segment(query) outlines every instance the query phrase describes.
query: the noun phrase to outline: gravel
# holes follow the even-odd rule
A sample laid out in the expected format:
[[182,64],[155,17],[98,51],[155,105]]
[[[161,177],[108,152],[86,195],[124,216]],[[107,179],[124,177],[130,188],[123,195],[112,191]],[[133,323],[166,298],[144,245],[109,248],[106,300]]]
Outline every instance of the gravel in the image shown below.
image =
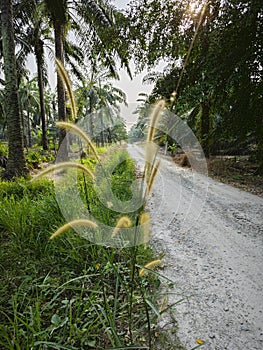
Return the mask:
[[[183,301],[178,304],[174,310],[176,319],[179,326],[178,335],[182,344],[187,350],[197,346],[196,339],[201,339],[206,342],[201,349],[221,350],[225,349],[234,350],[263,350],[263,217],[263,198],[254,195],[216,181],[207,177],[179,167],[168,158],[162,157],[162,164],[151,195],[148,202],[148,206],[152,219],[152,240],[157,250],[165,252],[165,267],[162,272],[175,283],[175,294],[169,295],[169,303],[173,303],[183,297]],[[137,163],[138,168],[143,165],[143,154],[142,149],[134,145],[129,145],[128,150]]]

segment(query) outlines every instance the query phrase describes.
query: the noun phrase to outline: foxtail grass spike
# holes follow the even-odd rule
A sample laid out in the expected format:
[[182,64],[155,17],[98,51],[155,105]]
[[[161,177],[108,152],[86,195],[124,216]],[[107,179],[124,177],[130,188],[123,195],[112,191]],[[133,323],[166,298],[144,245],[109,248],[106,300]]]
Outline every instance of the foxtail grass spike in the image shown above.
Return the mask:
[[57,126],[72,131],[83,139],[87,144],[90,148],[97,160],[99,160],[99,156],[92,142],[87,135],[87,134],[74,124],[60,121],[56,123]]
[[114,238],[117,234],[121,228],[127,228],[131,226],[131,220],[126,216],[124,216],[120,218],[117,223],[115,227],[111,236],[111,238]]
[[150,117],[150,123],[148,135],[147,140],[148,142],[152,142],[154,139],[154,137],[156,126],[158,122],[160,115],[163,110],[165,106],[165,102],[164,100],[160,100],[155,106]]
[[168,296],[165,296],[163,299],[162,303],[159,310],[159,313],[162,313],[166,308],[168,301]]
[[62,162],[57,164],[56,164],[49,167],[44,170],[34,177],[33,181],[34,180],[38,179],[38,178],[48,174],[57,170],[61,170],[67,168],[76,168],[82,171],[86,174],[92,179],[94,179],[94,176],[90,170],[84,166],[83,165],[71,162]]
[[146,144],[145,151],[145,179],[147,184],[149,183],[150,173],[156,157],[158,151],[158,147],[155,143],[151,142],[149,142]]
[[148,241],[149,243],[150,237],[150,215],[147,213],[142,213],[142,215],[140,217],[140,225],[143,225],[143,239],[144,247],[146,250],[147,246]]
[[140,224],[142,225],[148,223],[150,220],[150,215],[147,213],[142,213],[140,217]]
[[57,69],[59,74],[59,75],[67,89],[70,101],[71,108],[72,114],[73,119],[75,119],[77,114],[77,110],[76,106],[73,92],[71,86],[70,80],[66,70],[65,69],[61,61],[57,59],[56,60]]
[[154,181],[155,178],[159,168],[160,164],[160,159],[154,168],[153,168],[149,178],[149,181],[147,185],[147,189],[146,196],[148,196],[150,194]]
[[154,260],[145,265],[146,266],[139,271],[139,277],[141,277],[145,275],[149,269],[151,269],[155,268],[155,267],[160,265],[163,261],[162,259],[156,259],[158,260]]
[[89,220],[85,219],[77,219],[79,220],[74,220],[67,223],[58,229],[57,231],[53,233],[50,237],[51,240],[68,230],[68,229],[80,226],[86,227],[94,229],[97,228],[97,224]]

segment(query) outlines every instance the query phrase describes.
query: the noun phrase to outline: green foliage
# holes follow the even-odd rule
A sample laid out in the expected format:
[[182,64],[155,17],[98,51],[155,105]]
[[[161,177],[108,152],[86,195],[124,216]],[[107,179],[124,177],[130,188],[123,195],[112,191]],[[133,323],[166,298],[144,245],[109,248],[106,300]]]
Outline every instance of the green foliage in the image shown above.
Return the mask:
[[[174,1],[164,1],[156,0],[148,2],[140,0],[135,2],[131,3],[128,14],[130,21],[126,30],[128,37],[132,44],[137,69],[142,70],[146,65],[152,67],[162,58],[166,59],[168,58],[177,56],[181,50],[182,38],[181,31],[179,27],[182,23],[185,17],[188,1],[184,0],[175,3]],[[186,42],[183,49],[185,49]]]
[[8,154],[8,147],[6,143],[0,143],[0,156],[7,156]]
[[0,199],[9,199],[13,198],[15,200],[20,200],[24,198],[22,197],[26,197],[29,199],[37,199],[42,196],[45,196],[53,192],[54,187],[53,182],[45,179],[34,181],[29,181],[23,178],[12,181],[6,182],[4,181],[0,182]]
[[53,161],[55,159],[54,155],[50,152],[48,151],[44,151],[38,148],[32,148],[34,149],[30,149],[28,153],[26,155],[26,163],[28,168],[32,169],[37,168],[43,163],[45,163]]
[[[123,206],[125,207],[125,201],[128,201],[135,195],[131,186],[135,178],[135,170],[133,161],[129,157],[127,152],[114,147],[109,153],[106,158],[102,160],[102,164],[100,166],[95,159],[89,158],[82,160],[83,164],[87,165],[90,170],[94,170],[96,165],[95,177],[96,175],[96,182],[95,184],[82,174],[79,177],[78,185],[81,191],[81,195],[89,210],[92,215],[99,220],[103,220],[108,226],[115,226],[116,222],[119,218],[120,214],[110,209],[115,204],[111,202],[112,199],[111,190],[115,197],[123,202]],[[101,201],[98,194],[103,195],[104,200],[109,204],[107,208]]]
[[[89,250],[83,249],[79,258],[75,263],[70,254],[67,258],[69,262],[65,264],[66,259],[64,255],[56,257],[54,264],[50,260],[48,267],[54,270],[46,274],[35,261],[34,267],[32,259],[26,264],[24,256],[15,257],[15,262],[19,263],[19,269],[24,269],[24,276],[18,279],[8,270],[10,281],[8,288],[13,283],[18,284],[11,295],[5,289],[4,298],[8,307],[1,309],[0,343],[3,349],[10,349],[10,344],[19,344],[22,349],[30,349],[34,344],[38,349],[45,344],[56,347],[60,345],[66,348],[83,349],[90,348],[94,349],[111,347],[121,344],[127,333],[127,311],[129,306],[127,297],[128,285],[130,281],[129,268],[122,263],[113,263],[110,254],[104,249],[88,246]],[[134,339],[138,342],[142,337],[144,325],[141,315],[143,311],[143,304],[141,296],[135,293],[136,309],[132,318],[137,324],[138,330],[134,330]],[[75,241],[71,241],[72,247],[80,248]],[[88,256],[89,260],[83,256],[85,252]],[[41,270],[42,276],[37,275]],[[100,263],[95,263],[97,258]],[[58,247],[60,253],[62,247]],[[62,277],[58,273],[63,273]]]
[[128,136],[127,134],[125,122],[122,118],[118,117],[115,122],[111,130],[110,129],[111,137],[111,143],[112,141],[114,142],[123,141],[127,140]]
[[27,197],[23,197],[20,201],[16,200],[12,197],[10,199],[6,198],[1,201],[0,206],[1,210],[0,219],[0,226],[1,236],[6,238],[12,240],[13,246],[17,251],[18,254],[21,249],[27,251],[32,250],[33,255],[41,257],[46,253],[46,248],[48,245],[48,237],[53,228],[62,223],[62,220],[60,212],[53,195],[42,199],[33,200]]
[[[224,2],[217,0],[211,0],[207,4],[199,31],[196,37],[177,92],[176,103],[170,100],[171,95],[176,89],[186,55],[195,32],[197,23],[200,17],[200,11],[189,11],[189,1],[181,0],[177,2],[153,0],[147,4],[141,0],[133,3],[130,12],[132,23],[129,34],[135,46],[134,52],[139,65],[151,67],[161,59],[169,59],[170,63],[161,74],[157,73],[148,75],[147,79],[156,84],[149,99],[152,102],[161,98],[165,98],[168,106],[174,113],[185,118],[196,133],[207,155],[212,151],[216,151],[224,145],[218,142],[219,137],[223,142],[235,138],[238,145],[245,141],[250,139],[250,144],[255,146],[257,150],[257,159],[259,164],[263,164],[262,93],[262,70],[260,64],[262,57],[262,4],[260,0],[239,1],[233,0]],[[139,26],[142,21],[145,26]]]
[[96,149],[98,153],[98,154],[102,154],[107,152],[107,148],[105,147],[97,147]]
[[173,144],[168,146],[168,150],[172,152],[171,153],[173,156],[176,152],[177,150],[177,146],[174,142]]
[[94,158],[88,157],[81,160],[82,165],[83,164],[88,168],[93,171],[94,171],[95,167],[97,163],[97,160]]
[[29,151],[27,155],[26,156],[26,162],[29,168],[35,168],[39,166],[41,162],[41,158],[38,152],[33,151]]
[[[112,248],[95,245],[78,236],[71,230],[53,241],[48,240],[50,236],[64,221],[56,201],[52,181],[42,180],[34,182],[20,180],[16,182],[1,182],[0,190],[0,267],[3,272],[0,283],[1,302],[0,307],[0,344],[2,349],[28,349],[36,348],[85,349],[126,348],[146,349],[150,336],[152,340],[152,350],[154,347],[153,326],[156,322],[156,301],[152,295],[161,281],[160,275],[151,275],[139,278],[136,265],[141,266],[154,259],[152,249],[141,246],[118,251]],[[127,153],[114,151],[103,163],[106,172],[114,169],[110,178],[113,191],[124,200],[130,196],[128,182],[134,179],[134,165]],[[88,186],[88,197],[92,214],[97,213],[99,220],[114,225],[119,215],[103,207],[96,197],[92,184],[84,180],[83,176],[79,176],[79,186],[85,199],[85,190]],[[82,161],[93,169],[95,161],[88,158]]]
[[114,168],[111,177],[111,181],[114,195],[118,198],[123,201],[127,201],[131,199],[133,195],[131,189],[131,185],[134,180],[134,174],[135,170],[133,161],[128,157],[128,153],[125,151],[117,152],[112,155],[109,162],[111,167]]
[[141,93],[140,92],[141,99],[140,99],[136,101],[141,102],[136,109],[135,113],[138,114],[138,119],[136,124],[132,125],[132,126],[129,132],[129,138],[131,142],[141,141],[145,139],[146,136],[148,131],[147,126],[149,122],[149,117],[151,114],[151,104],[150,98],[147,94]]
[[[111,143],[127,139],[127,134],[124,120],[120,116],[120,103],[126,103],[126,95],[121,89],[114,87],[110,81],[111,75],[101,66],[97,67],[94,65],[90,74],[91,78],[84,81],[83,79],[82,84],[75,92],[77,105],[78,105],[78,114],[77,116],[78,120],[84,119],[88,119],[88,125],[83,126],[89,134],[91,139],[95,140],[98,146],[99,142],[103,147],[105,143]],[[105,132],[101,132],[102,128]]]

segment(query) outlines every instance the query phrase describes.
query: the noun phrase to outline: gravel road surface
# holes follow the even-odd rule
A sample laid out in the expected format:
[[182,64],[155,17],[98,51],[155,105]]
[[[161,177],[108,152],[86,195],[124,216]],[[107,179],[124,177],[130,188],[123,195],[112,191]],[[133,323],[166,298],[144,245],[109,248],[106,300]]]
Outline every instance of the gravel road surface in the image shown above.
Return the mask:
[[[152,240],[157,249],[165,252],[165,268],[163,272],[169,278],[174,281],[176,294],[168,297],[171,304],[182,297],[186,299],[175,307],[175,314],[179,327],[178,335],[183,345],[189,350],[197,345],[196,338],[204,340],[205,344],[201,349],[218,350],[224,349],[233,350],[263,350],[263,344],[263,198],[248,193],[213,180],[207,177],[179,167],[168,158],[162,157],[161,167],[148,203],[152,218]],[[143,150],[135,145],[129,145],[128,150],[140,169],[143,163]]]

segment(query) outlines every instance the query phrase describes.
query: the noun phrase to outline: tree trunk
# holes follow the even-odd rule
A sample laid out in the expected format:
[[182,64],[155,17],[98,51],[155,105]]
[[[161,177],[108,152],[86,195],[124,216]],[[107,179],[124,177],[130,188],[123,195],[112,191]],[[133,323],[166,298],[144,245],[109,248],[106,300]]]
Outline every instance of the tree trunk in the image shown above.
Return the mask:
[[[55,45],[55,52],[56,58],[60,60],[64,66],[64,49],[63,45],[64,35],[64,27],[59,21],[59,20],[54,19]],[[63,82],[58,73],[57,74],[57,86],[58,108],[58,119],[61,121],[66,121],[66,109],[65,94],[65,90]],[[59,132],[60,157],[62,161],[68,160],[68,148],[66,136],[66,132],[64,129],[60,129]]]
[[256,159],[258,163],[259,166],[256,172],[256,175],[263,175],[263,135],[263,128],[262,124],[263,123],[259,124],[258,129],[256,134],[257,150],[256,155]]
[[110,127],[108,129],[108,143],[111,144],[112,144],[112,135]]
[[48,150],[47,130],[46,125],[45,108],[44,93],[43,72],[43,54],[44,56],[43,41],[39,39],[35,46],[35,53],[37,65],[38,88],[39,90],[40,111],[41,120],[42,132],[42,144],[43,150]]
[[105,143],[105,134],[104,130],[103,117],[103,113],[101,110],[99,113],[100,117],[101,127],[101,147],[104,147]]
[[204,153],[206,157],[209,157],[210,153],[210,144],[209,140],[210,124],[210,106],[209,102],[206,101],[201,103],[201,142],[200,142],[203,149]]
[[19,100],[19,105],[20,117],[22,126],[22,130],[23,144],[23,148],[26,148],[27,152],[28,150],[28,144],[26,134],[25,124],[24,115],[22,111],[21,104],[20,106],[20,102]]
[[1,7],[2,37],[2,42],[4,62],[5,86],[5,95],[7,118],[8,143],[9,149],[7,167],[3,177],[10,179],[16,176],[21,176],[25,174],[26,168],[23,145],[22,122],[19,107],[16,64],[14,39],[13,18],[13,7],[11,0],[0,0]]
[[[88,115],[89,119],[89,129],[90,135],[89,135],[91,140],[93,140],[94,136],[94,126],[93,113],[92,115],[93,111],[93,93],[92,91],[90,92],[89,101]],[[86,95],[86,99],[88,98]]]
[[27,112],[27,125],[28,141],[28,146],[31,147],[32,147],[32,134],[31,129],[30,114],[28,110]]

